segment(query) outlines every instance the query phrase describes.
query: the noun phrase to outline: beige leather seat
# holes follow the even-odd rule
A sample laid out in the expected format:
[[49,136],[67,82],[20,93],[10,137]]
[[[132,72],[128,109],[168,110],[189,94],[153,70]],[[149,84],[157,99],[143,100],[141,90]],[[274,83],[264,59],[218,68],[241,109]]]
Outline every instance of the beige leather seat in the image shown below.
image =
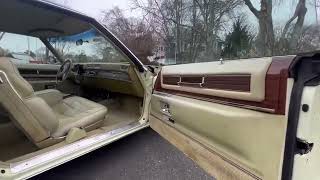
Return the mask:
[[34,92],[32,86],[26,81],[21,76],[15,65],[11,62],[10,58],[2,58],[0,60],[0,101],[2,105],[9,113],[13,121],[25,134],[30,140],[40,147],[45,147],[61,141],[71,128],[75,127],[90,130],[101,126],[107,112],[107,108],[101,105],[83,98],[74,96],[64,99],[63,94],[56,90],[47,90],[38,92]]

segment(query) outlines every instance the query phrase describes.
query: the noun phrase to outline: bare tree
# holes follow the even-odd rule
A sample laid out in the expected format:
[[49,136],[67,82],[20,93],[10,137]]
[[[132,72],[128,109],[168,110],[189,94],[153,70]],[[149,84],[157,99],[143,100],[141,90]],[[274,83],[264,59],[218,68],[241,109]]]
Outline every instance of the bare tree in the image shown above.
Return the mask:
[[[225,20],[223,17],[228,16],[237,6],[241,4],[242,0],[162,0],[148,0],[148,3],[146,4],[139,0],[132,0],[135,7],[141,10],[148,16],[153,18],[162,31],[159,32],[164,39],[168,44],[173,44],[175,45],[169,49],[175,49],[175,57],[178,63],[194,62],[196,59],[200,61],[209,61],[220,55],[218,50],[216,48],[219,40],[218,31],[224,28]],[[201,58],[199,58],[202,53]]]
[[182,40],[181,35],[181,16],[182,10],[181,12],[182,6],[182,0],[174,0],[175,14],[176,34],[176,46],[175,50],[176,50],[175,54],[178,55],[178,59],[179,61],[183,58],[180,57],[181,53]]
[[199,7],[200,14],[203,21],[203,29],[205,44],[207,55],[208,55],[213,52],[213,46],[214,46],[217,39],[217,34],[220,29],[225,25],[223,20],[222,22],[222,18],[232,12],[235,8],[241,4],[241,1],[235,0],[223,0],[225,1],[217,0],[195,0],[195,1],[197,5],[195,8]]
[[54,47],[57,51],[61,57],[66,58],[66,57],[68,54],[70,50],[71,46],[71,44],[69,42],[61,40],[56,40],[58,41],[53,42],[53,45]]
[[300,38],[299,37],[297,48],[296,48],[298,52],[303,52],[314,51],[319,50],[320,46],[320,35],[319,37],[320,31],[320,26],[318,25],[311,25],[302,28],[302,32]]
[[[307,11],[306,4],[306,0],[298,0],[293,16],[286,22],[280,37],[279,48],[276,49],[281,52],[276,52],[275,49],[276,43],[275,38],[275,34],[273,24],[273,19],[272,14],[274,5],[273,0],[260,0],[261,6],[260,10],[257,10],[252,4],[251,0],[243,0],[253,14],[255,15],[259,22],[259,33],[257,39],[257,45],[258,51],[260,56],[271,56],[275,54],[282,54],[286,52],[290,49],[292,52],[296,49],[298,45],[298,41],[301,35]],[[291,32],[289,34],[289,29],[292,23],[296,18],[297,20],[293,27]],[[281,0],[276,1],[280,4]]]
[[[180,31],[184,27],[191,26],[187,25],[181,23],[183,22],[177,22],[177,19],[183,19],[181,18],[176,18],[176,9],[178,5],[175,5],[176,0],[147,0],[147,4],[142,0],[132,0],[132,5],[133,3],[134,9],[140,10],[144,15],[144,20],[152,24],[154,28],[154,32],[159,41],[164,43],[170,49],[169,56],[175,56],[176,59],[180,60],[178,53],[177,46],[177,37],[176,39],[177,33],[176,28],[179,27]],[[182,4],[180,0],[180,7]]]
[[143,19],[125,17],[122,11],[117,7],[116,7],[104,13],[103,23],[118,37],[126,44],[129,49],[145,63],[148,63],[147,57],[152,55],[155,44],[154,26],[150,23],[146,23]]
[[288,32],[290,26],[292,22],[296,19],[297,19],[297,21],[294,26],[291,35],[290,40],[289,47],[291,50],[295,50],[296,49],[298,45],[298,41],[302,33],[304,22],[307,11],[306,4],[306,0],[299,0],[299,2],[297,4],[295,11],[293,15],[287,22],[285,25],[284,29],[281,36],[281,43],[282,48],[286,48],[284,46]]
[[252,0],[244,0],[245,4],[247,5],[250,10],[258,20],[259,22],[259,31],[257,39],[258,52],[260,56],[272,56],[273,52],[275,36],[274,38],[273,20],[272,17],[273,5],[273,1],[271,0],[260,0],[260,4],[261,4],[260,10],[257,10],[253,5],[251,1]]

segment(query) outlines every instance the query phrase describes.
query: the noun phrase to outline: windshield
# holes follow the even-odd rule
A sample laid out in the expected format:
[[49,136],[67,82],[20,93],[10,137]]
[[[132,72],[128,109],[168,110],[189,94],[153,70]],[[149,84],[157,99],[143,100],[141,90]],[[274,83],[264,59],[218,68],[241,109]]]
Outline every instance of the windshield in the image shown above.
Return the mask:
[[128,63],[127,58],[109,41],[105,38],[96,30],[92,28],[92,29],[76,34],[69,36],[57,37],[51,38],[47,38],[50,43],[63,59],[70,59],[76,63]]

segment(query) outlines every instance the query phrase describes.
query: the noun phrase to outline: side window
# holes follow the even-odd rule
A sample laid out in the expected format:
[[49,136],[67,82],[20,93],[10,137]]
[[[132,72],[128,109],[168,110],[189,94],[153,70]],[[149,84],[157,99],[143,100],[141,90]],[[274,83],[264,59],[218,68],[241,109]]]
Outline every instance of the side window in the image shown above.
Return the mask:
[[[159,29],[165,30],[157,44],[156,51],[153,58],[155,62],[165,65],[195,63],[217,61],[222,58],[224,60],[233,60],[249,58],[278,56],[293,55],[308,52],[312,52],[320,50],[320,0],[267,0],[239,0],[207,1],[203,0],[197,1],[182,1],[167,0],[160,3],[158,8],[143,7],[140,9],[158,20],[158,13],[161,12],[167,16],[165,20],[160,19],[157,25]],[[165,47],[164,53],[159,53],[163,49],[160,47]],[[170,9],[166,7],[176,7]]]
[[2,32],[0,32],[0,57],[10,57],[15,64],[59,64],[59,63],[54,57],[51,52],[50,52],[39,38],[22,35],[10,33]]

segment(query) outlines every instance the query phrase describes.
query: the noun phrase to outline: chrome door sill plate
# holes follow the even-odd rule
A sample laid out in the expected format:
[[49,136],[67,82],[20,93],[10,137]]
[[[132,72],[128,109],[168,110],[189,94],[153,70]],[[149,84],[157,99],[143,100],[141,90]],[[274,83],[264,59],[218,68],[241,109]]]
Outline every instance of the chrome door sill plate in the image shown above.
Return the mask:
[[[57,160],[61,160],[61,158],[65,158],[67,160],[62,160],[59,164],[73,159],[87,153],[99,148],[100,147],[110,143],[132,133],[142,129],[148,126],[148,123],[144,124],[136,123],[136,122],[126,126],[110,131],[106,132],[102,134],[90,137],[71,144],[65,146],[48,152],[34,157],[27,160],[15,163],[10,164],[10,169],[12,174],[21,173],[27,170],[35,168]],[[55,162],[53,166],[53,167],[57,166]],[[51,169],[50,168],[45,169]]]

